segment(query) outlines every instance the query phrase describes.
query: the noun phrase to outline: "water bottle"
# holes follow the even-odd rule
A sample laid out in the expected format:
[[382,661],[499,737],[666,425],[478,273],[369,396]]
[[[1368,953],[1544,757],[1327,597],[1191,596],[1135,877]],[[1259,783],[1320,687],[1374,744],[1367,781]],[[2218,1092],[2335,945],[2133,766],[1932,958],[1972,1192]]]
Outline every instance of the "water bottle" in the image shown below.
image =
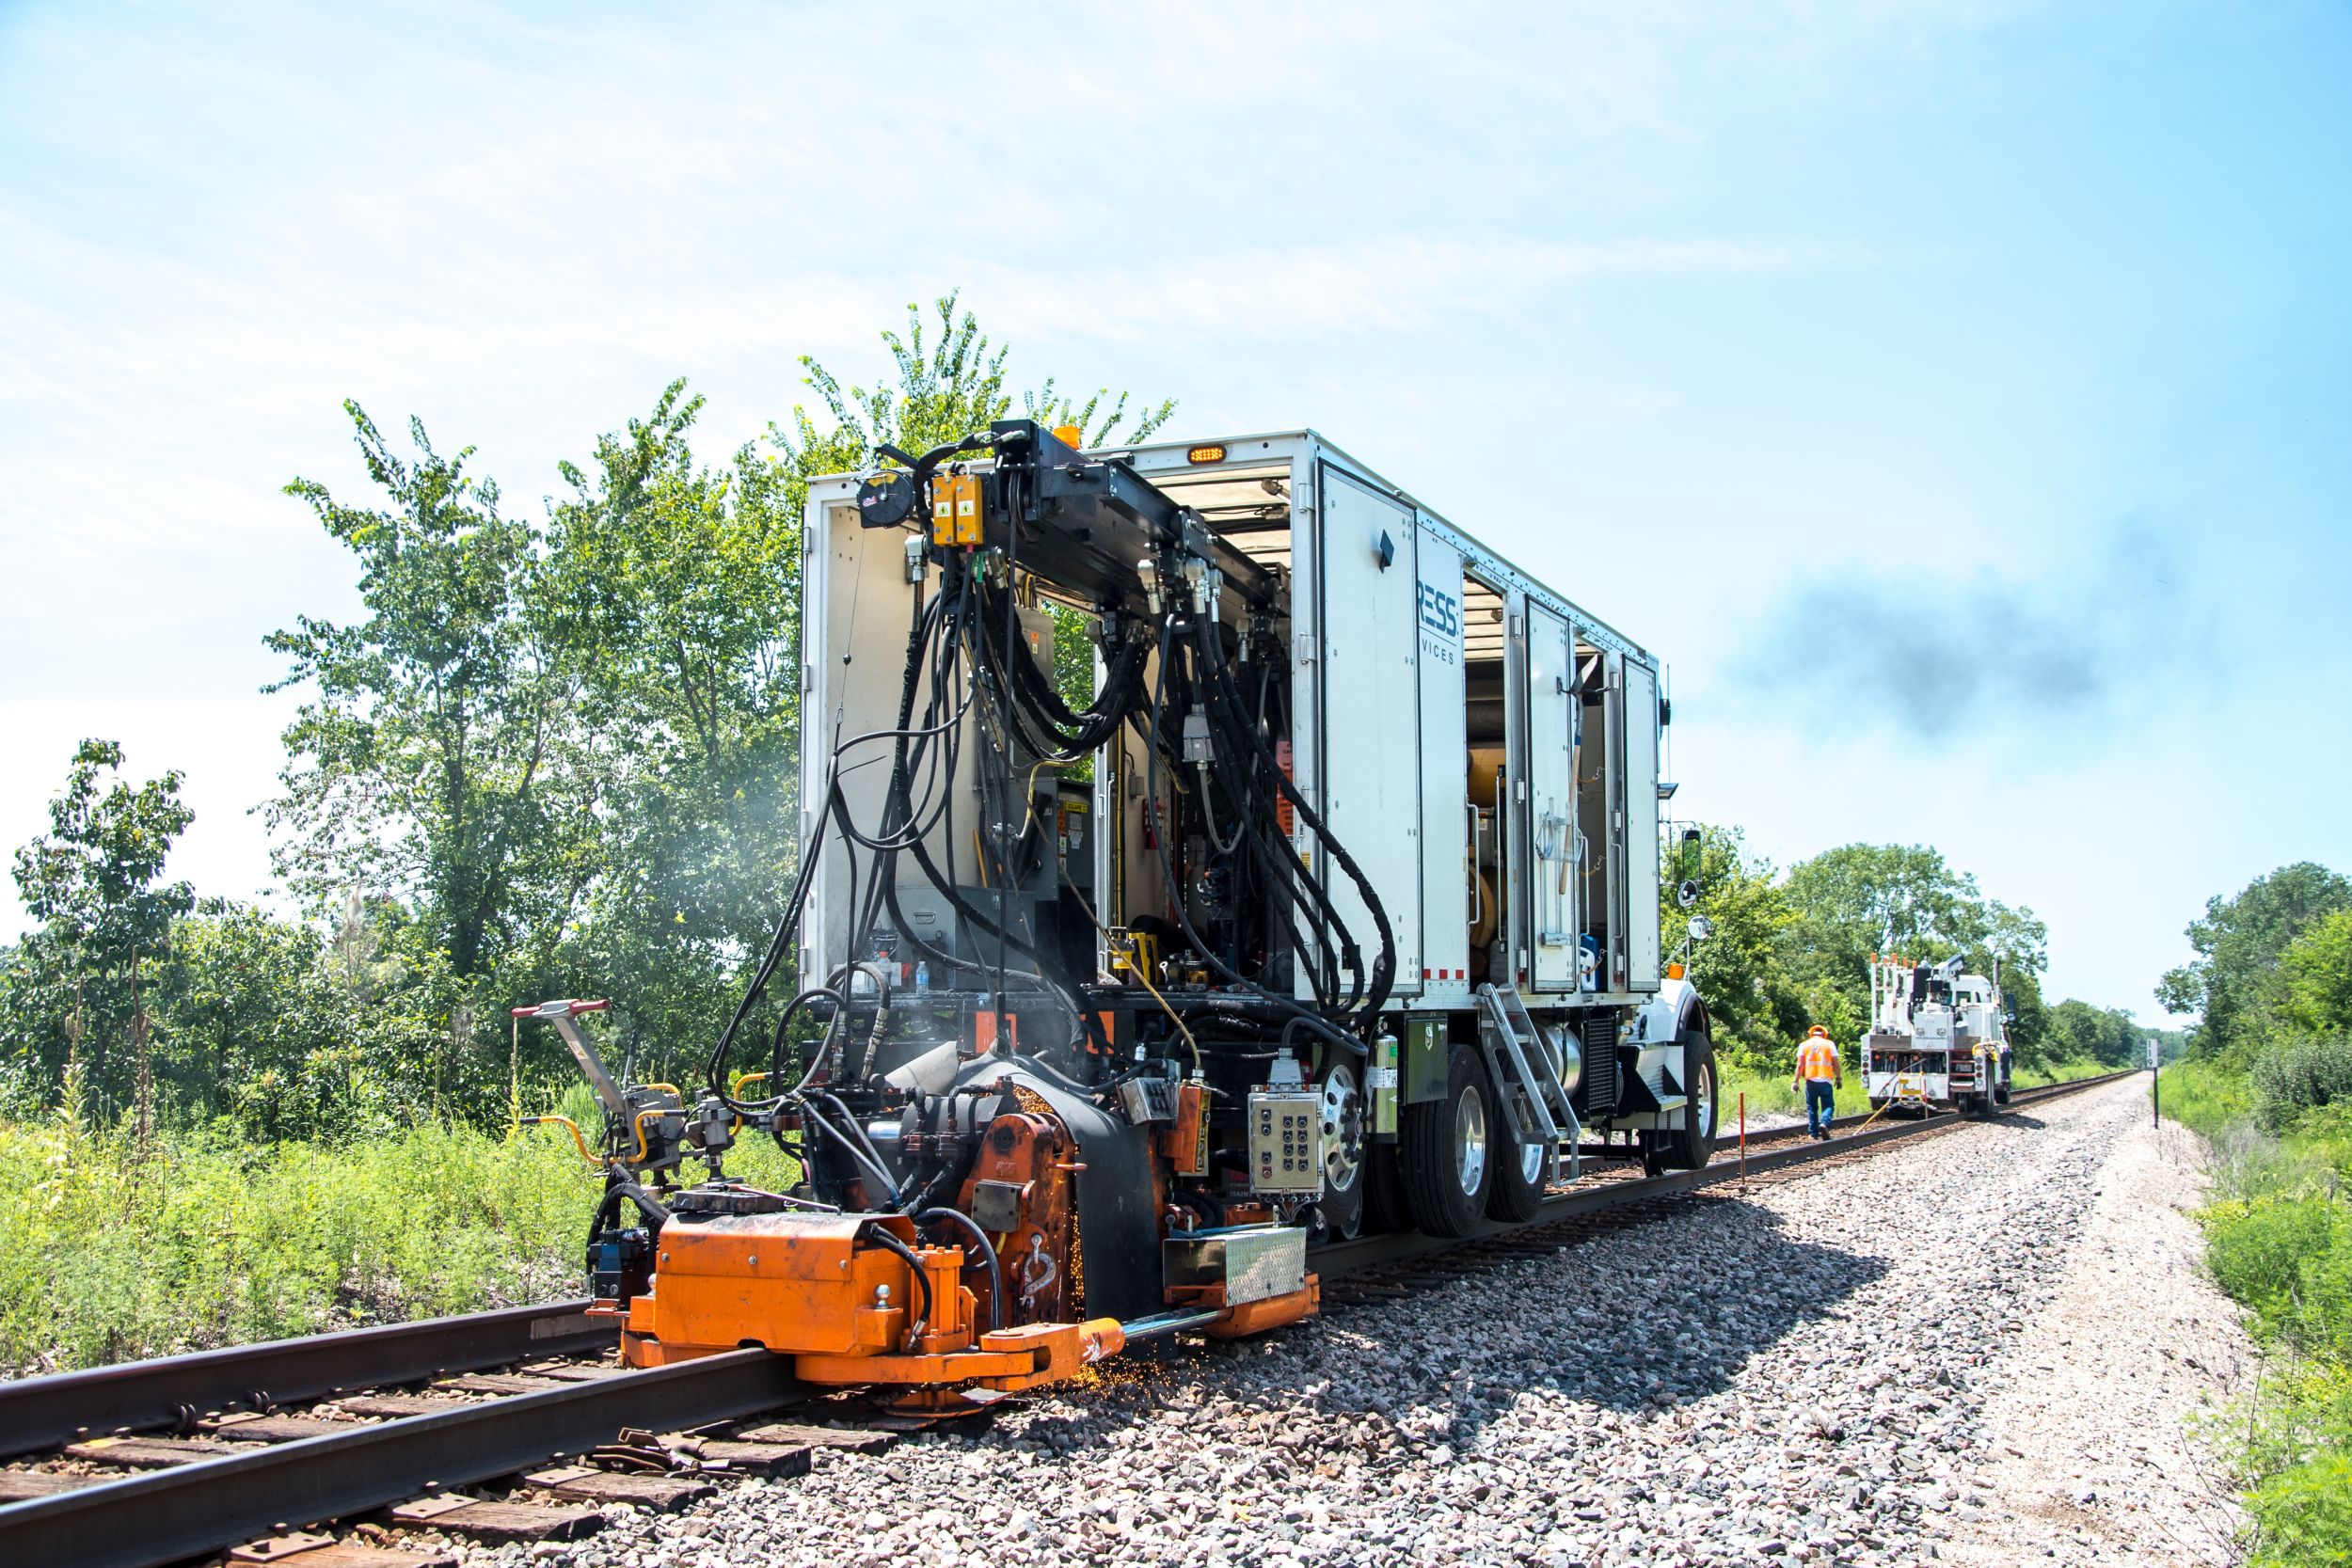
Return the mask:
[[927,995],[930,988],[930,983],[927,961],[918,961],[914,967],[914,984],[915,992],[919,996]]

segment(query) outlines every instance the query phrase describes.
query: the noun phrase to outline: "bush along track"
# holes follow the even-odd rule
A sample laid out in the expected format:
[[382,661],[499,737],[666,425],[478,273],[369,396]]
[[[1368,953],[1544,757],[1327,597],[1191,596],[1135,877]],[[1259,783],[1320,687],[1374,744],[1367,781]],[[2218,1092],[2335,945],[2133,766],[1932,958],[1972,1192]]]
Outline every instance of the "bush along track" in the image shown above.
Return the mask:
[[2352,1063],[2352,1045],[2331,1040],[2265,1057],[2249,1075],[2204,1062],[2166,1069],[2165,1109],[2209,1137],[2216,1178],[2213,1202],[2201,1212],[2213,1276],[2248,1312],[2263,1351],[2259,1378],[2230,1418],[2214,1430],[2242,1467],[2255,1563],[2300,1564],[2352,1562],[2352,1211],[2344,1189],[2352,1173],[2352,1071],[2337,1082],[2338,1055]]

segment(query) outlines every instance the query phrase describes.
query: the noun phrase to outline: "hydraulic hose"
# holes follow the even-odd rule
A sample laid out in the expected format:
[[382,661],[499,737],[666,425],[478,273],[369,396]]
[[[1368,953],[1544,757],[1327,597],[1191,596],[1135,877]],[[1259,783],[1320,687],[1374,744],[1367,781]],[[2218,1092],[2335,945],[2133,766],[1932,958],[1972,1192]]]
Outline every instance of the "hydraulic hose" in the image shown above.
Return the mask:
[[917,1224],[946,1222],[956,1225],[966,1232],[979,1252],[991,1283],[990,1326],[993,1331],[1006,1327],[1006,1309],[1004,1278],[998,1252],[982,1228],[970,1216],[951,1208],[935,1207],[927,1209],[914,1216]]
[[906,1244],[878,1223],[869,1221],[859,1227],[858,1234],[866,1237],[895,1254],[907,1264],[922,1302],[921,1310],[911,1324],[903,1340],[904,1347],[909,1350],[918,1341],[931,1316],[933,1304],[930,1286],[921,1261]]

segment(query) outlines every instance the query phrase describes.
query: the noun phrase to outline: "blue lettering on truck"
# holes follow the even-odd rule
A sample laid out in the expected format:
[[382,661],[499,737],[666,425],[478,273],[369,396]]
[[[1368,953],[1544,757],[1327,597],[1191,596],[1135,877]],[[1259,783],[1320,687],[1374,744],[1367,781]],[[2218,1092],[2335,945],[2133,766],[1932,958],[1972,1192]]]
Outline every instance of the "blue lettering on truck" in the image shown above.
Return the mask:
[[1424,581],[1418,584],[1421,621],[1422,625],[1450,638],[1458,636],[1461,629],[1458,599]]

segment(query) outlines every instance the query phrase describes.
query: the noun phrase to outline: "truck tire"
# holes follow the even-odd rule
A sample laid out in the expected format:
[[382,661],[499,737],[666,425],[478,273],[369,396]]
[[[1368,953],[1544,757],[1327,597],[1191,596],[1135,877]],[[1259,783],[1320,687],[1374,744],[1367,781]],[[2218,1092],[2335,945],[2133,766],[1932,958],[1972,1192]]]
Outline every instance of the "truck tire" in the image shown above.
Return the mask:
[[1325,1240],[1352,1239],[1360,1232],[1365,1207],[1370,1143],[1365,1132],[1367,1111],[1357,1069],[1346,1060],[1334,1060],[1318,1086],[1322,1099],[1322,1136],[1324,1140],[1325,1194],[1317,1205]]
[[1716,1068],[1708,1037],[1703,1033],[1691,1029],[1682,1035],[1684,1060],[1678,1078],[1689,1100],[1682,1127],[1641,1132],[1639,1135],[1645,1176],[1659,1176],[1675,1169],[1701,1169],[1711,1160],[1719,1103]]
[[1720,1107],[1719,1080],[1709,1037],[1699,1030],[1686,1030],[1683,1035],[1684,1067],[1681,1081],[1690,1099],[1683,1128],[1677,1132],[1670,1155],[1682,1169],[1701,1169],[1710,1162],[1715,1145]]
[[1456,1238],[1469,1234],[1481,1221],[1494,1172],[1498,1116],[1484,1072],[1474,1050],[1456,1049],[1449,1064],[1445,1096],[1438,1101],[1406,1107],[1400,1130],[1399,1150],[1406,1203],[1417,1228],[1435,1237]]
[[1506,1113],[1501,1116],[1493,1132],[1493,1174],[1486,1201],[1486,1212],[1497,1221],[1518,1223],[1532,1219],[1538,1211],[1556,1162],[1556,1149],[1540,1145],[1527,1146],[1518,1144]]

